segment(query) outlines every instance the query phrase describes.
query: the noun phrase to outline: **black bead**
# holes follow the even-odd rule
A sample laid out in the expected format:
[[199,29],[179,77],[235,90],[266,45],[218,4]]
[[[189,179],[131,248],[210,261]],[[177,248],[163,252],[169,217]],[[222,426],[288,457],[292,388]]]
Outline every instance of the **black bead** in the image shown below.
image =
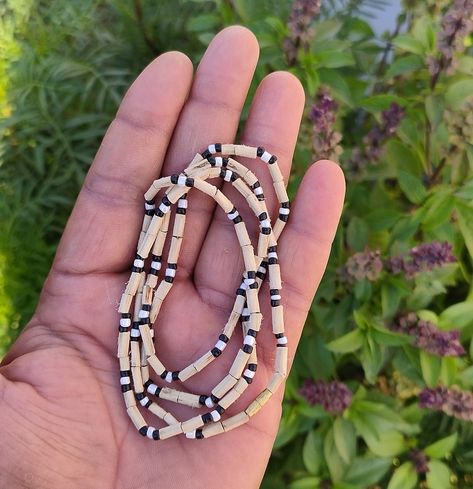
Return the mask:
[[155,429],[152,434],[154,440],[158,440],[160,439],[159,430]]
[[251,289],[256,289],[258,288],[258,284],[259,283],[255,282],[249,285],[250,290]]
[[189,187],[193,187],[194,185],[194,179],[189,177],[187,177],[185,183],[186,186]]
[[267,219],[268,216],[266,212],[262,212],[258,217],[260,221],[262,221],[266,219]]
[[174,279],[175,278],[170,276],[166,276],[165,275],[164,280],[169,283],[173,283]]
[[168,263],[167,268],[171,269],[175,269],[176,271],[177,267],[177,264],[175,263]]
[[142,325],[149,324],[150,322],[150,318],[141,318],[140,320],[140,324]]
[[220,152],[219,153],[222,151],[222,147],[221,143],[215,143],[215,148],[216,152]]
[[279,216],[278,216],[280,220],[284,222],[288,222],[289,216],[288,214],[279,214]]
[[259,194],[257,197],[258,200],[260,201],[264,201],[265,199],[265,198],[264,194]]
[[213,419],[210,413],[209,412],[207,413],[203,413],[205,414],[201,415],[202,421],[205,423],[203,424],[207,424],[213,421]]
[[253,379],[247,376],[243,375],[243,377],[248,384],[251,384],[252,383]]
[[207,397],[206,395],[200,395],[199,398],[199,404],[204,405],[205,405],[205,404]]
[[226,343],[230,340],[229,339],[228,336],[222,333],[222,334],[219,335],[218,339]]
[[129,332],[127,331],[129,331],[129,327],[119,326],[119,333]]
[[138,393],[135,394],[136,399],[140,401],[141,400],[145,397],[145,394],[142,392]]
[[236,224],[242,222],[242,217],[239,215],[238,215],[232,220],[234,224]]
[[143,385],[146,390],[152,383],[152,380],[150,379],[148,379]]
[[222,407],[223,406],[217,405],[215,409],[220,415],[224,413],[225,411],[226,410]]
[[280,300],[271,300],[271,305],[272,307],[276,307],[280,305]]
[[211,156],[210,155],[207,159],[209,163],[212,167],[215,166],[216,162],[215,157]]
[[270,295],[278,295],[279,293],[279,289],[270,289]]
[[255,337],[257,336],[257,331],[250,328],[249,330],[248,328],[247,335],[249,335]]
[[252,353],[253,349],[253,346],[245,344],[242,349],[244,352],[249,354]]
[[257,364],[253,363],[249,363],[247,367],[250,371],[256,372],[257,368]]
[[144,426],[139,429],[139,433],[143,436],[146,436],[147,434],[147,429],[148,427],[146,426]]
[[208,151],[208,147],[206,150],[201,153],[201,154],[203,158],[207,158],[211,156],[211,154],[209,150]]
[[220,179],[221,178],[225,178],[226,174],[226,171],[223,169],[222,169],[219,174]]
[[272,155],[268,162],[270,164],[272,164],[276,162],[277,161],[277,157],[273,155]]
[[155,211],[155,215],[159,217],[163,217],[164,216],[164,212],[158,207]]
[[165,206],[169,207],[171,204],[170,200],[168,199],[167,195],[164,195],[162,198],[162,202]]
[[178,381],[179,379],[179,373],[181,372],[177,371],[173,371],[172,374],[172,380],[174,381]]
[[131,372],[130,370],[120,370],[120,377],[129,376]]
[[154,255],[153,253],[152,257],[152,261],[157,262],[161,262],[162,258],[160,255]]
[[275,346],[280,347],[287,347],[287,345],[285,344],[278,344]]
[[200,428],[196,430],[196,439],[203,439],[204,437],[203,433],[201,428]]
[[151,311],[151,305],[149,304],[143,304],[142,306],[142,310],[145,311]]
[[157,276],[158,274],[158,270],[153,268],[152,267],[149,271],[149,274]]
[[165,379],[168,373],[168,370],[164,370],[160,376],[162,379]]
[[145,212],[145,214],[149,216],[153,216],[154,214],[154,209],[146,209]]
[[211,352],[214,357],[216,357],[220,356],[222,352],[223,351],[216,347],[215,347],[213,348],[212,348]]
[[256,272],[252,270],[248,271],[247,272],[247,278],[250,279],[254,279],[256,276]]
[[131,268],[131,272],[137,273],[141,273],[143,270],[143,268],[141,267],[132,266]]
[[262,156],[265,150],[265,148],[261,146],[260,145],[257,149],[257,156],[260,157]]
[[236,296],[237,295],[245,296],[246,294],[245,290],[246,289],[238,288],[236,292]]
[[278,263],[278,259],[273,257],[271,257],[270,259],[269,257],[268,263],[271,265],[277,264]]
[[239,178],[238,175],[234,172],[233,171],[230,179],[233,183],[235,181]]
[[273,245],[275,246],[272,246],[268,247],[267,251],[269,252],[267,253],[273,252],[277,252],[277,246]]
[[149,407],[152,403],[152,401],[148,399],[148,402],[146,403],[144,407],[149,408]]
[[271,234],[271,228],[269,227],[262,227],[261,229],[261,233],[264,235],[268,235]]
[[250,187],[253,189],[255,189],[261,186],[259,181],[257,181]]
[[121,316],[121,318],[126,319],[131,318],[131,314],[129,313],[122,313]]
[[211,394],[210,397],[213,403],[214,402],[215,404],[219,402],[220,398],[216,397],[215,395]]
[[131,390],[131,385],[129,384],[125,384],[127,385],[121,385],[121,392],[123,393],[127,392]]
[[279,333],[275,334],[276,339],[277,338],[281,338],[284,337],[284,333]]
[[170,179],[172,184],[177,184],[178,182],[178,178],[180,177],[176,174],[172,174],[170,177]]
[[290,208],[290,202],[288,201],[284,202],[283,202],[280,204],[282,208]]
[[187,210],[186,208],[178,207],[177,206],[176,213],[177,214],[185,215]]

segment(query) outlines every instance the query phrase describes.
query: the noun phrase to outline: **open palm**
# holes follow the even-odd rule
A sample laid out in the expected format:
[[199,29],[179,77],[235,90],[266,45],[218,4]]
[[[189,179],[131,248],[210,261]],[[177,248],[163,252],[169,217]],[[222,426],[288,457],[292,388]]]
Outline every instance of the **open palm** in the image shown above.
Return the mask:
[[[34,317],[0,365],[0,418],[2,453],[0,460],[0,487],[73,488],[251,488],[259,487],[276,434],[281,411],[282,388],[249,423],[228,433],[198,442],[181,436],[157,442],[139,436],[127,415],[119,387],[116,351],[118,315],[117,303],[128,277],[143,213],[143,194],[154,178],[180,172],[198,151],[215,142],[233,142],[244,103],[258,58],[258,44],[251,31],[235,25],[220,32],[211,42],[194,76],[191,61],[181,52],[167,52],[151,62],[129,89],[92,165],[68,223]],[[162,308],[156,327],[156,350],[173,371],[181,369],[208,349],[230,312],[243,267],[233,226],[213,200],[197,192],[190,192],[186,229],[176,282]],[[343,202],[344,180],[338,165],[325,160],[308,167],[278,247],[283,284],[282,292],[291,363],[312,298],[324,271]],[[305,100],[300,82],[288,72],[274,72],[261,81],[254,97],[241,143],[268,148],[277,158],[287,182]],[[236,406],[241,408],[264,387],[271,373],[273,339],[267,317],[258,338],[259,366],[256,379]],[[237,340],[206,370],[189,381],[190,390],[205,393],[227,373],[237,347]],[[276,212],[277,204],[267,169],[256,161],[241,160],[255,172],[266,191],[268,210]],[[240,196],[226,183],[222,189],[234,201],[256,238],[258,223],[253,221]],[[171,411],[181,420],[190,418],[189,408],[172,406]],[[270,317],[269,310],[262,310],[264,316]],[[267,294],[266,283],[260,295]]]

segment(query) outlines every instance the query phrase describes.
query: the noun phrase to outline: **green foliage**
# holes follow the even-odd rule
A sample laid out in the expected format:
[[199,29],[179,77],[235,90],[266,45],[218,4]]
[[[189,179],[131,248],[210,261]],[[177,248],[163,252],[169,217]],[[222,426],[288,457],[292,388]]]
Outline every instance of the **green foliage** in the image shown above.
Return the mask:
[[[308,46],[299,48],[294,63],[288,63],[283,44],[290,31],[287,21],[291,6],[289,0],[213,0],[145,1],[85,0],[38,2],[23,0],[0,6],[0,100],[1,120],[0,277],[0,355],[5,351],[31,316],[63,228],[85,174],[126,87],[153,56],[170,49],[183,50],[197,63],[211,37],[224,26],[236,23],[248,26],[258,37],[262,53],[250,94],[269,71],[289,70],[299,77],[306,91],[307,101],[289,189],[293,195],[311,159],[324,156],[313,143],[316,126],[308,117],[319,90],[325,88],[338,105],[334,130],[342,135],[340,160],[348,179],[346,205],[326,273],[310,312],[286,390],[282,422],[263,487],[358,489],[373,487],[409,489],[420,483],[429,488],[468,487],[473,469],[473,430],[470,423],[418,407],[420,389],[442,385],[473,389],[472,341],[473,161],[471,106],[473,63],[470,38],[465,39],[465,51],[457,54],[455,70],[432,76],[432,60],[439,56],[437,44],[444,10],[435,2],[409,2],[410,8],[400,14],[396,31],[379,40],[370,25],[369,12],[383,1],[325,1]],[[460,357],[443,357],[418,346],[409,334],[391,329],[400,314],[413,312],[442,331],[458,330],[466,353]],[[408,253],[413,247],[434,241],[450,242],[457,261],[411,275],[390,270],[388,259]],[[299,391],[304,379],[344,381],[355,395],[343,415],[328,414],[320,405],[310,405]],[[350,257],[378,249],[382,268],[376,277],[353,278],[347,266]],[[395,103],[404,114],[374,155],[370,143]],[[428,474],[419,474],[412,458],[412,449],[419,449],[428,457]],[[248,103],[243,110],[243,123],[248,113]]]

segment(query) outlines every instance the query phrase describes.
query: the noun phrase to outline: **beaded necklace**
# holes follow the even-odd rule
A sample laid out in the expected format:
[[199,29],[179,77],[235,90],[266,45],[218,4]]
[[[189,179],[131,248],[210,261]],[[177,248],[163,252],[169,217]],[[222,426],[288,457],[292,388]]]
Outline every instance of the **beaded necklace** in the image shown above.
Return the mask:
[[[262,147],[217,143],[209,145],[201,154],[197,153],[187,168],[182,173],[156,179],[145,194],[145,214],[130,277],[120,301],[118,311],[120,315],[117,355],[120,367],[120,384],[128,414],[139,433],[153,440],[161,440],[183,433],[188,438],[207,438],[233,429],[249,421],[271,397],[287,375],[287,339],[284,333],[283,307],[280,292],[282,286],[277,251],[277,241],[289,217],[290,206],[282,174],[277,163],[277,157],[269,153]],[[234,304],[227,321],[213,348],[182,370],[176,371],[168,370],[157,356],[154,344],[154,325],[164,300],[172,287],[178,268],[178,259],[184,233],[188,202],[187,194],[193,188],[211,196],[233,223],[244,260],[244,270],[241,284],[237,290]],[[276,350],[273,375],[265,388],[244,410],[230,417],[223,416],[225,412],[241,395],[252,381],[257,371],[256,338],[262,322],[258,292],[267,274],[269,281],[272,326]],[[163,381],[169,384],[184,382],[213,362],[227,346],[240,319],[243,333],[243,342],[226,376],[206,394],[189,393],[170,387],[158,386],[150,377],[150,369]],[[231,156],[260,159],[268,166],[280,207],[277,220],[272,227],[261,184],[252,172]],[[232,184],[243,196],[259,222],[259,233],[256,254],[244,222],[236,207],[219,188],[205,181],[217,177]],[[165,399],[195,408],[206,408],[207,412],[195,416],[185,421],[180,421],[158,404],[155,399]],[[140,411],[138,404],[164,421],[168,425],[159,429],[148,425]],[[176,205],[166,268],[162,269],[164,244],[168,235],[171,210]],[[160,189],[166,190],[158,205],[154,202]]]

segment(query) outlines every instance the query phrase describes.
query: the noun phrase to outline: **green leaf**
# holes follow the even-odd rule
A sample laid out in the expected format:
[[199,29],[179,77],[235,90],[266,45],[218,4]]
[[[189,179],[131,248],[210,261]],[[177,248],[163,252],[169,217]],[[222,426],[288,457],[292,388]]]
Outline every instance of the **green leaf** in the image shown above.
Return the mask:
[[418,478],[417,474],[413,465],[411,462],[406,462],[396,469],[386,489],[412,489],[416,486]]
[[345,481],[354,484],[358,484],[367,487],[380,481],[381,479],[387,472],[391,466],[392,462],[390,458],[384,458],[371,456],[367,456],[362,458],[355,458],[351,464],[344,478]]
[[407,73],[421,69],[424,67],[424,61],[420,56],[412,54],[398,59],[393,62],[389,67],[385,75],[387,79],[391,78]]
[[209,13],[210,14],[204,14],[196,16],[190,18],[187,24],[187,29],[192,32],[197,32],[208,31],[213,29],[217,27],[219,23],[219,18],[217,15]]
[[371,451],[376,455],[383,457],[391,457],[402,453],[406,448],[406,444],[403,435],[397,431],[387,431],[381,433],[376,437],[369,433],[365,433],[363,437]]
[[437,128],[438,125],[442,120],[444,109],[444,99],[443,95],[428,95],[425,100],[425,107],[427,116],[430,123],[433,129]]
[[347,233],[346,235],[347,243],[353,250],[358,252],[363,250],[368,244],[368,240],[369,228],[365,220],[356,216],[354,216],[350,221],[347,227]]
[[473,301],[470,300],[452,305],[442,312],[439,317],[439,327],[444,330],[458,329],[462,329],[473,324]]
[[436,386],[439,378],[441,366],[441,360],[440,358],[422,350],[420,352],[420,362],[423,378],[427,386],[432,388]]
[[386,158],[393,169],[406,171],[411,174],[421,176],[423,172],[423,164],[418,153],[406,144],[396,139],[391,139],[386,146]]
[[464,239],[466,246],[471,257],[473,258],[473,208],[457,200],[455,208],[459,227]]
[[441,383],[446,386],[451,386],[456,382],[458,373],[458,361],[457,357],[442,357],[441,360],[441,370],[439,378]]
[[302,456],[304,464],[306,468],[309,473],[315,475],[318,473],[321,461],[323,441],[319,433],[311,429],[308,434],[304,443],[302,451]]
[[359,329],[356,329],[331,342],[326,345],[329,350],[336,353],[345,353],[352,352],[357,350],[361,347],[363,343],[364,337],[362,333]]
[[425,454],[432,458],[437,458],[435,459],[444,458],[452,452],[456,445],[458,437],[457,433],[453,433],[452,435],[448,436],[437,441],[431,444],[424,449]]
[[454,110],[461,109],[465,102],[468,97],[470,97],[473,92],[473,79],[467,78],[468,79],[463,79],[451,84],[448,88],[445,97],[446,105],[450,108]]
[[392,103],[396,103],[401,106],[406,106],[409,102],[404,98],[400,97],[396,95],[388,94],[381,94],[377,95],[373,95],[365,98],[360,102],[360,106],[374,113],[377,113],[384,110],[388,109]]
[[307,478],[300,479],[296,481],[293,481],[289,486],[290,489],[318,489],[319,487],[320,479],[316,477],[305,477]]
[[425,205],[426,212],[422,220],[422,226],[424,230],[432,230],[450,220],[455,204],[455,200],[451,194],[449,189],[443,189],[435,193],[430,197]]
[[382,349],[380,345],[373,340],[373,338],[367,337],[362,349],[360,357],[361,362],[365,373],[366,379],[369,383],[374,383],[377,375],[381,368],[383,364],[384,357]]
[[427,192],[424,186],[419,178],[411,174],[404,171],[399,171],[398,176],[398,181],[400,186],[402,190],[406,196],[412,203],[416,204],[420,204],[427,196]]
[[337,68],[354,65],[355,61],[351,52],[335,51],[325,51],[323,52],[318,52],[315,56],[315,61],[319,67],[326,68]]
[[427,485],[429,489],[448,489],[452,487],[450,480],[451,473],[449,468],[443,463],[437,460],[431,460],[428,464],[429,470],[426,475]]
[[356,433],[353,424],[349,421],[338,416],[333,423],[333,430],[335,445],[342,459],[348,464],[350,464],[356,453]]
[[427,16],[419,16],[415,22],[412,29],[412,33],[415,39],[421,43],[424,47],[426,51],[433,51],[435,44],[435,35],[431,19]]
[[402,50],[415,54],[421,55],[425,53],[425,48],[419,40],[408,34],[401,34],[392,40],[392,44]]
[[324,452],[325,460],[329,469],[330,475],[333,481],[336,482],[343,479],[347,466],[339,454],[334,441],[333,429],[332,428],[327,431],[324,441]]

